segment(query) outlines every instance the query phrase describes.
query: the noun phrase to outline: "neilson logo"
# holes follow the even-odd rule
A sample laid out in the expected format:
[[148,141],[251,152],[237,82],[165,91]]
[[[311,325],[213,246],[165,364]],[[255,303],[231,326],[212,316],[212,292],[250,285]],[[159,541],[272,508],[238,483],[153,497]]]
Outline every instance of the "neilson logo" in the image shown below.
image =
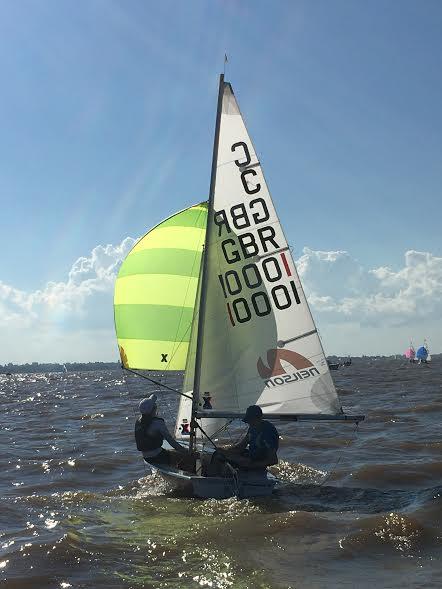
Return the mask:
[[292,365],[297,370],[313,367],[313,364],[308,359],[296,352],[290,350],[278,349],[270,349],[267,353],[267,359],[269,366],[266,366],[260,358],[257,363],[258,372],[263,379],[267,379],[274,376],[279,376],[286,373],[286,370],[282,367],[281,360],[285,361]]

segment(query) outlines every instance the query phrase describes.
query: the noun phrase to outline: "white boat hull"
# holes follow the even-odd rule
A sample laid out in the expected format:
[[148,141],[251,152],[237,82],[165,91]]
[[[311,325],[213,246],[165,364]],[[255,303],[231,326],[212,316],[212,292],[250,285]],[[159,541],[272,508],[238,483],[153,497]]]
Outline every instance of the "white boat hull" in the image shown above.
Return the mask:
[[179,470],[173,467],[154,465],[150,465],[154,472],[160,474],[163,478],[177,489],[195,497],[206,499],[210,498],[219,499],[224,499],[232,497],[236,497],[240,499],[246,498],[270,496],[274,489],[276,482],[276,478],[266,472],[261,473],[241,472],[235,477],[206,477]]

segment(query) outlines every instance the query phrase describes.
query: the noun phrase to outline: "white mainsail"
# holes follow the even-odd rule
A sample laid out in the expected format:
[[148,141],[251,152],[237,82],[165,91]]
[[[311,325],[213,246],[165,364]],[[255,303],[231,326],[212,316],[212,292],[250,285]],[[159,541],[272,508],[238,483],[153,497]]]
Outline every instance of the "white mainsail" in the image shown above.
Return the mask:
[[[213,201],[213,210],[209,210],[210,241],[206,243],[207,267],[207,297],[202,319],[205,327],[199,335],[194,328],[192,339],[197,337],[201,355],[199,397],[206,391],[210,392],[210,405],[214,412],[243,413],[249,404],[259,404],[267,414],[283,414],[338,415],[341,409],[317,331],[308,306],[296,269],[264,178],[262,168],[248,133],[230,83],[223,83],[222,109],[220,122],[216,179]],[[191,401],[182,398],[177,423],[177,429],[184,418],[190,420]],[[220,427],[218,420],[205,419],[205,430],[210,435]],[[186,376],[183,392],[192,394],[193,379]]]
[[426,349],[428,354],[427,357],[427,363],[430,362],[431,362],[431,356],[428,343],[426,339],[424,341],[424,345]]

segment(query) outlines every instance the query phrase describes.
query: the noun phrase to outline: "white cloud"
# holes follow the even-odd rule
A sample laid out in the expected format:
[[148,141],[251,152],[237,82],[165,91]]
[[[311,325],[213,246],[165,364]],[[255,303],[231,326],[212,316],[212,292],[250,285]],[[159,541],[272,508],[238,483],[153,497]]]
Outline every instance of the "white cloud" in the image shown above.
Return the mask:
[[[45,361],[58,361],[71,360],[75,355],[77,360],[96,359],[108,359],[116,356],[114,351],[115,340],[112,328],[113,317],[112,302],[113,288],[119,265],[137,240],[127,236],[118,246],[108,245],[95,247],[89,257],[81,257],[75,261],[65,282],[48,282],[43,289],[27,293],[0,282],[0,342],[3,352],[1,361],[25,362],[30,360]],[[80,333],[83,334],[83,343],[78,346]],[[103,358],[101,352],[104,348],[108,355]],[[93,353],[94,346],[98,349]]]
[[117,246],[109,245],[103,246],[99,245],[93,249],[90,256],[77,259],[69,272],[67,281],[57,283],[49,282],[43,290],[39,290],[29,295],[29,308],[34,311],[39,310],[39,318],[45,317],[49,322],[55,318],[54,314],[66,314],[83,315],[88,312],[87,301],[96,294],[111,292],[119,265],[135,242],[133,238],[127,237]]
[[336,322],[350,321],[373,326],[402,326],[428,319],[440,319],[442,308],[442,259],[426,252],[408,251],[405,254],[404,266],[396,271],[387,267],[365,269],[345,251],[325,252],[304,248],[303,254],[297,262],[299,272],[312,308],[323,315],[327,320]]
[[[323,334],[327,334],[326,347],[330,353],[391,353],[408,341],[408,329],[425,326],[427,337],[439,331],[442,308],[442,259],[425,252],[409,251],[405,253],[403,266],[396,270],[384,266],[366,269],[346,251],[315,251],[305,247],[302,255],[297,261],[297,267],[314,315]],[[112,295],[115,278],[120,264],[136,240],[127,236],[119,245],[96,246],[89,256],[77,259],[67,274],[66,282],[48,282],[44,288],[30,293],[0,282],[0,362],[108,360],[117,357],[113,323]],[[352,341],[352,349],[348,350],[349,337]]]
[[27,309],[28,295],[23,291],[14,288],[0,281],[0,326],[4,327],[11,324],[16,325],[26,325]]

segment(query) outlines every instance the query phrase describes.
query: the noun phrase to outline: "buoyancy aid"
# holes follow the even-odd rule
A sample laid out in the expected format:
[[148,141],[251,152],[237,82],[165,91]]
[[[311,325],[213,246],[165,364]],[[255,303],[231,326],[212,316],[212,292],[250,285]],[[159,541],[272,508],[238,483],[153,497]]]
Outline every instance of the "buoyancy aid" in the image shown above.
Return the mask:
[[272,451],[277,452],[279,445],[279,436],[277,430],[270,422],[263,420],[260,428],[250,427],[248,432],[249,440],[249,453],[252,460],[262,460],[268,451]]
[[150,451],[158,449],[162,446],[164,439],[163,435],[159,431],[150,432],[150,427],[155,420],[163,422],[165,421],[161,418],[148,416],[143,415],[136,420],[135,425],[135,437],[137,448],[140,452],[146,451]]

